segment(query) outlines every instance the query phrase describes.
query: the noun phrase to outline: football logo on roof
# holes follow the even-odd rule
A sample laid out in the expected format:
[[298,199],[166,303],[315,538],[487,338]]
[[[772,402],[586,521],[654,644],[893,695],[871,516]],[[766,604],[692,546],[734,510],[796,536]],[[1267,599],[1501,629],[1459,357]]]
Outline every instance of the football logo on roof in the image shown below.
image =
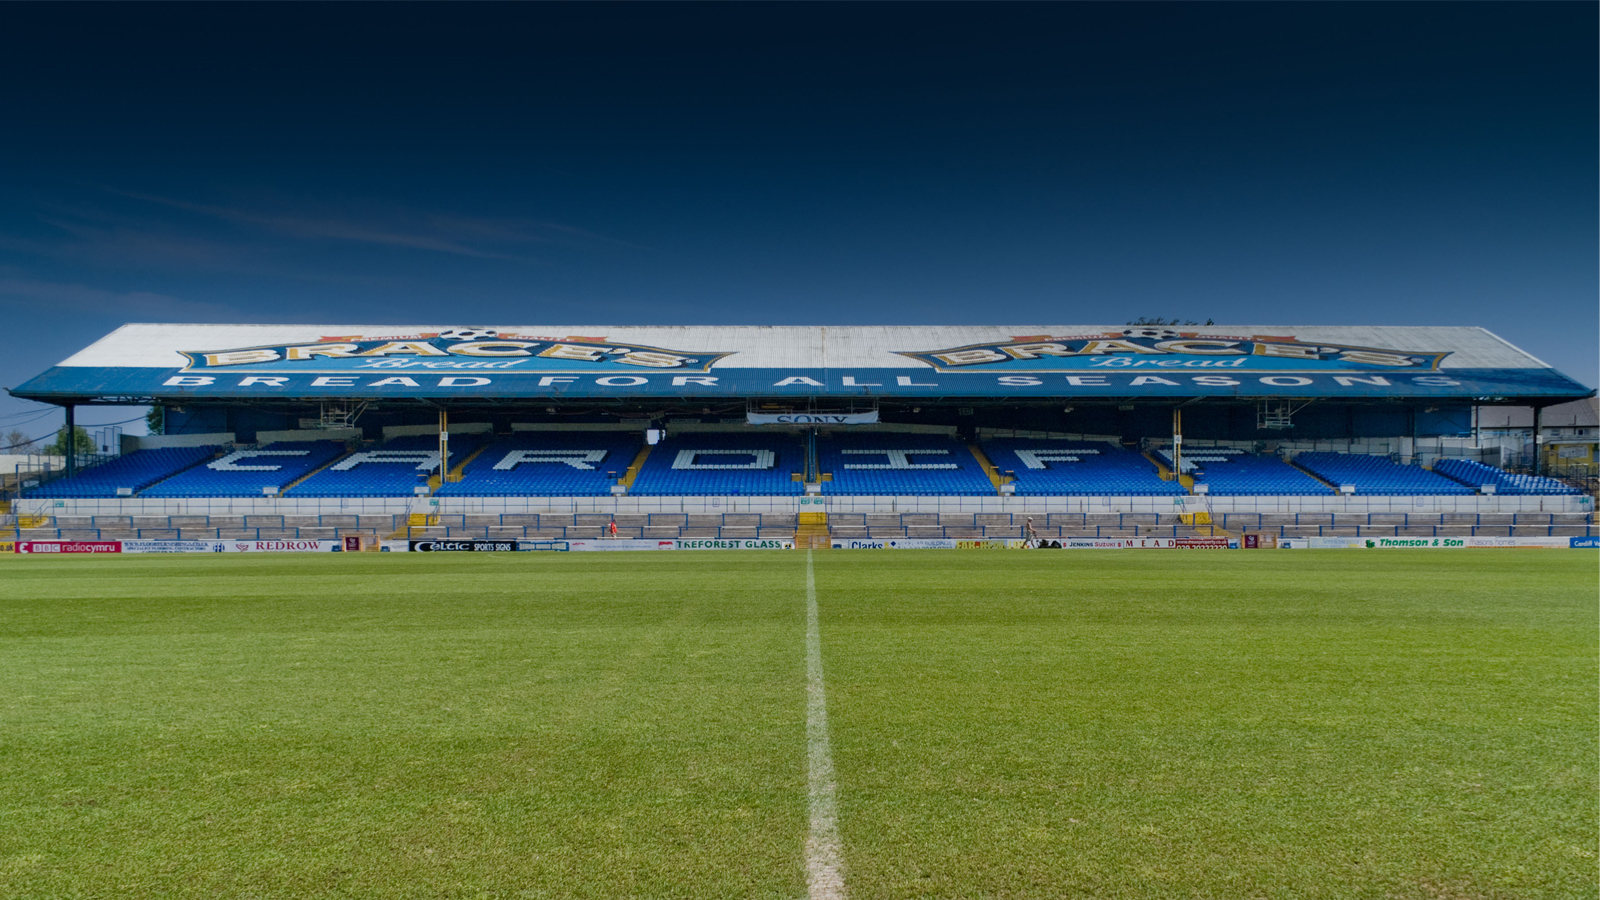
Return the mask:
[[528,372],[661,369],[682,372],[705,372],[731,352],[687,351],[610,341],[604,337],[580,336],[555,337],[517,334],[484,328],[454,328],[436,332],[376,336],[356,335],[324,336],[315,341],[206,351],[179,351],[188,361],[183,371],[200,371],[226,368],[241,371],[337,371],[407,369],[491,369]]
[[1118,332],[1059,336],[1043,335],[1015,336],[1009,341],[975,344],[930,351],[895,351],[900,355],[921,361],[944,373],[991,367],[1034,371],[1139,368],[1329,369],[1358,368],[1435,370],[1451,352],[1420,352],[1302,341],[1293,335],[1225,335],[1154,328],[1133,328]]

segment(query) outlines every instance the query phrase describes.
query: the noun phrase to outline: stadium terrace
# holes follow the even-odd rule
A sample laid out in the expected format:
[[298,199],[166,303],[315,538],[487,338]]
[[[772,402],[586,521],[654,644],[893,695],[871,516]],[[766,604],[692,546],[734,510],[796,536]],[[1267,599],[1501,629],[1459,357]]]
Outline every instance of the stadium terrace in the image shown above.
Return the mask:
[[[827,536],[857,540],[1025,536],[1028,516],[1043,537],[1178,538],[1251,528],[1281,536],[1513,536],[1520,529],[1592,535],[1592,501],[1583,482],[1558,478],[1540,440],[1540,410],[1593,397],[1593,391],[1483,329],[1467,327],[1191,326],[739,327],[130,325],[123,327],[10,392],[73,411],[83,405],[152,405],[163,409],[164,434],[103,442],[104,453],[71,462],[65,475],[17,472],[19,511],[85,525],[81,540],[131,530],[163,538],[314,539],[391,531],[418,516],[430,539],[595,538],[616,519],[620,538],[732,540]],[[1533,449],[1483,438],[1478,411],[1497,405],[1534,409]]]

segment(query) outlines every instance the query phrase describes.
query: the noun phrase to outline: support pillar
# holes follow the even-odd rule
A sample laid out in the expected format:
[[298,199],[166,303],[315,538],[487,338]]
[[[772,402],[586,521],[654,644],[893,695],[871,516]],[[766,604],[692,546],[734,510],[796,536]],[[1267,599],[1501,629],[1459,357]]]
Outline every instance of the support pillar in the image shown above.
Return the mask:
[[449,449],[448,414],[446,408],[440,407],[439,422],[439,448],[440,464],[439,477],[441,486],[449,481],[450,458]]
[[1534,456],[1533,470],[1535,475],[1545,475],[1544,453],[1543,451],[1544,437],[1542,430],[1542,406],[1534,406],[1533,411],[1533,422]]
[[1182,418],[1181,409],[1174,408],[1173,413],[1173,419],[1172,430],[1173,434],[1172,449],[1173,474],[1174,480],[1181,482],[1181,476],[1182,472],[1181,463],[1182,427],[1181,422]]
[[69,404],[64,406],[65,414],[66,448],[65,466],[66,470],[66,475],[69,479],[77,474],[77,462],[75,414],[75,407]]

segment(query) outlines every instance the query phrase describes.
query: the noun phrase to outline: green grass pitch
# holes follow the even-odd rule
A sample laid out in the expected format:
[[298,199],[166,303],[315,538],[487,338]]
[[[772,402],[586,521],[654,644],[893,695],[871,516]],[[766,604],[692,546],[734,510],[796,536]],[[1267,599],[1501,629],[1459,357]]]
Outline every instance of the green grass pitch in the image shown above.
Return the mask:
[[[426,898],[805,897],[808,835],[805,552],[682,552],[617,554],[397,554],[16,559],[0,560],[0,898]],[[816,552],[814,561],[845,886],[859,898],[1576,898],[1597,894],[1597,555],[1590,551]]]

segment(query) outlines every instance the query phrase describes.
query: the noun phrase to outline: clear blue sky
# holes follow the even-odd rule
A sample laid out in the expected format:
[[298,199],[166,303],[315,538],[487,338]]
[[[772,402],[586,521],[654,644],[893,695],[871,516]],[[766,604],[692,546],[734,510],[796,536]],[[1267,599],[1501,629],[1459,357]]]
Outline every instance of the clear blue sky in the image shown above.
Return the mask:
[[[1597,383],[1597,8],[1595,4],[1127,4],[975,5],[75,5],[4,4],[0,14],[8,51],[0,60],[0,307],[8,327],[0,384],[13,387],[125,321],[642,324],[1115,323],[1156,315],[1263,324],[1482,324],[1591,386]],[[3,397],[0,431],[52,432],[61,414]],[[91,425],[134,416],[108,408],[83,413]]]

